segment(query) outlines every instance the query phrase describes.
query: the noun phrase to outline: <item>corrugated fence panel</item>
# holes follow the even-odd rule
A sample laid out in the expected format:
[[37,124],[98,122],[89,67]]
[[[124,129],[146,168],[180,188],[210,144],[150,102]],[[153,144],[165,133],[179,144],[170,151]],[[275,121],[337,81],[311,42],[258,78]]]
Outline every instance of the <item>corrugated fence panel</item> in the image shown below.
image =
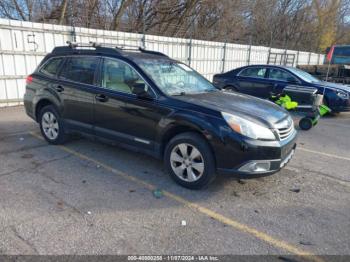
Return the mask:
[[265,64],[268,59],[268,53],[269,49],[268,47],[258,46],[253,46],[251,47],[250,56],[250,64]]
[[235,44],[228,43],[226,47],[225,60],[224,72],[229,71],[235,68],[247,65],[248,60],[248,52],[249,46],[245,45]]
[[306,52],[299,52],[298,65],[305,65],[309,64],[310,58],[310,53]]
[[[173,58],[189,65],[211,81],[214,74],[228,71],[248,64],[263,64],[267,63],[269,52],[295,54],[296,58],[294,64],[316,64],[324,62],[324,55],[319,54],[289,50],[275,49],[262,46],[252,46],[246,45],[177,38],[122,32],[75,27],[75,41],[83,43],[95,42],[127,47],[146,47],[146,49],[162,52]],[[19,21],[15,20],[0,19],[0,106],[13,105],[21,103],[25,89],[25,79],[27,75],[34,71],[46,54],[56,46],[65,45],[67,41],[73,41],[72,27],[66,26]]]

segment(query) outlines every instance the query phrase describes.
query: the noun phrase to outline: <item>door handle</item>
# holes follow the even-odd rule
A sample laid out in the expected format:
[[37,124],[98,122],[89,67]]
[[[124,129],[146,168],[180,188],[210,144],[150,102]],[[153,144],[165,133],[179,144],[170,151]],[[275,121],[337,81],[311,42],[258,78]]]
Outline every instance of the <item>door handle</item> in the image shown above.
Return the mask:
[[59,92],[63,92],[64,90],[64,89],[61,85],[57,85],[55,88],[56,91]]
[[99,101],[100,102],[107,102],[109,98],[106,96],[102,94],[97,94],[95,97],[95,99]]

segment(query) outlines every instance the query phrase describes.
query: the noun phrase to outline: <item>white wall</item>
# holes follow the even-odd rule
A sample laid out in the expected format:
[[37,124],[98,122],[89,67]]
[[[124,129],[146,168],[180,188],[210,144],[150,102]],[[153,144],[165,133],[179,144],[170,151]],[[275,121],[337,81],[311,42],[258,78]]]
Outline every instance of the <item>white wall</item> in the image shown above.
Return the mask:
[[[35,23],[4,19],[0,19],[0,106],[15,105],[21,103],[22,98],[25,90],[25,80],[26,76],[33,72],[36,67],[47,53],[51,51],[55,46],[65,45],[67,40],[72,40],[71,32],[72,28],[68,26],[63,26],[48,24]],[[268,59],[269,47],[242,45],[238,44],[195,40],[148,35],[144,38],[144,43],[147,49],[163,52],[173,58],[190,65],[210,80],[214,74],[230,70],[248,64],[248,57],[250,49],[250,64],[266,64]],[[135,46],[143,46],[143,35],[139,34],[83,28],[76,28],[76,41],[86,43],[91,41],[109,44]],[[317,64],[322,63],[324,56],[319,54],[304,52],[299,52],[292,50],[286,50],[286,53],[296,55],[295,63],[302,64]],[[271,52],[284,53],[285,50],[279,49],[271,49]]]

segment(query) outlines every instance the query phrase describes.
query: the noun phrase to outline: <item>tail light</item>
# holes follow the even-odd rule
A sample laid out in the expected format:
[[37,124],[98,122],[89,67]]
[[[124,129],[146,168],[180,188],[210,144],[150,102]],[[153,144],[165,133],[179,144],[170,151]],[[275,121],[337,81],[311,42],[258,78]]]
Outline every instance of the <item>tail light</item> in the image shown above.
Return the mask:
[[28,84],[32,83],[33,79],[33,78],[30,74],[28,77],[27,75],[26,82]]

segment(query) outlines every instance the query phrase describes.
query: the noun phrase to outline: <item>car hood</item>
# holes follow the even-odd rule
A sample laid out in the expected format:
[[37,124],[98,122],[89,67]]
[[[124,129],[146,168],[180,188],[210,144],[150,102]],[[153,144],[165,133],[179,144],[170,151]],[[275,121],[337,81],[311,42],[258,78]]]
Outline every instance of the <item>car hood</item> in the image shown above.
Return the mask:
[[321,81],[316,83],[315,84],[321,87],[325,87],[335,89],[342,90],[348,92],[350,92],[350,86],[348,85],[346,85],[335,83],[323,81]]
[[212,92],[179,96],[176,97],[177,99],[194,104],[202,106],[219,111],[233,114],[238,115],[249,118],[253,121],[263,123],[269,127],[273,127],[276,123],[281,121],[286,118],[289,114],[288,112],[279,106],[269,101],[238,93],[233,92],[215,91],[217,92]]

